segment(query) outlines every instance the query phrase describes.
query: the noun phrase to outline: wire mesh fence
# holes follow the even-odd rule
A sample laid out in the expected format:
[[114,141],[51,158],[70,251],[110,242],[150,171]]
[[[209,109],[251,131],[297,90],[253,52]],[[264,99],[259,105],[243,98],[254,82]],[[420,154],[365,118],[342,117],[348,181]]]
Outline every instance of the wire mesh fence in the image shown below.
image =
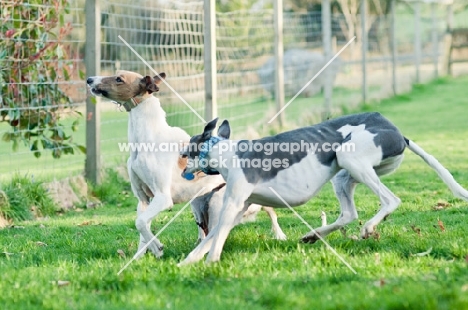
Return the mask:
[[[119,36],[134,48],[155,71],[166,73],[168,82],[200,115],[204,115],[204,72],[203,1],[185,2],[153,1],[101,0],[101,75],[111,75],[117,70],[135,71],[143,75],[155,75],[125,44]],[[219,117],[230,119],[235,137],[253,137],[270,132],[267,122],[276,112],[274,97],[274,11],[270,8],[257,6],[249,10],[216,13],[218,111]],[[408,6],[398,6],[395,23],[396,55],[395,69],[392,61],[391,20],[389,15],[366,15],[367,51],[366,66],[368,99],[386,98],[392,94],[392,70],[396,70],[398,92],[407,91],[416,80],[416,63],[420,62],[418,75],[421,82],[431,79],[442,67],[446,41],[446,9],[440,4],[434,17],[428,7],[424,7],[418,19]],[[323,54],[322,21],[321,11],[284,12],[284,69],[286,102],[292,98],[326,62]],[[335,54],[356,34],[358,39],[344,51],[329,69],[333,80],[332,115],[339,109],[349,110],[362,101],[362,43],[360,17],[334,13],[331,20],[332,50]],[[84,0],[70,0],[65,19],[71,23],[73,30],[61,43],[70,55],[73,73],[66,81],[57,76],[53,83],[72,99],[70,104],[82,112],[80,129],[72,135],[75,142],[84,143],[84,126],[86,118],[84,101],[87,95],[84,79],[78,72],[83,69],[83,54],[86,37],[84,30]],[[14,172],[41,174],[53,179],[84,172],[84,154],[69,155],[56,159],[46,154],[37,159],[31,153],[31,144],[27,140],[13,152],[11,143],[0,143],[0,174],[6,178]],[[116,104],[101,99],[101,159],[104,165],[122,164],[129,155],[119,149],[119,143],[127,140],[127,113],[118,111]],[[323,111],[323,90],[325,79],[318,77],[285,111],[286,129],[319,122]],[[170,126],[180,126],[191,134],[200,130],[203,124],[178,97],[163,85],[158,95]],[[0,122],[0,136],[15,130],[8,122]],[[47,104],[39,108],[46,111],[60,107],[50,98],[44,98]],[[75,119],[67,115],[72,109],[61,109],[64,123],[72,125]],[[455,26],[465,21],[466,12],[455,15]],[[415,38],[419,35],[421,50],[419,58],[415,49]],[[4,80],[8,92],[15,84]],[[0,68],[9,65],[4,59],[0,59]],[[9,18],[2,10],[1,23]],[[3,104],[0,109],[12,113],[9,107]],[[30,88],[41,82],[31,81],[27,84]],[[37,44],[47,42],[38,38]],[[32,18],[22,23],[34,22]],[[1,1],[2,5],[11,2]]]
[[[1,120],[0,125],[0,175],[2,179],[10,177],[13,173],[42,175],[49,177],[63,177],[83,171],[84,154],[69,155],[64,154],[77,151],[60,142],[66,140],[73,144],[84,145],[83,122],[79,131],[70,139],[66,139],[74,129],[79,129],[79,124],[74,122],[81,117],[74,110],[84,112],[82,103],[86,95],[85,85],[80,73],[83,61],[82,48],[85,42],[83,30],[83,10],[79,2],[49,1],[31,1],[26,4],[21,1],[1,1],[0,30],[1,42],[0,55],[0,86],[1,90],[0,105]],[[50,15],[55,15],[59,9],[69,12],[60,21]]]

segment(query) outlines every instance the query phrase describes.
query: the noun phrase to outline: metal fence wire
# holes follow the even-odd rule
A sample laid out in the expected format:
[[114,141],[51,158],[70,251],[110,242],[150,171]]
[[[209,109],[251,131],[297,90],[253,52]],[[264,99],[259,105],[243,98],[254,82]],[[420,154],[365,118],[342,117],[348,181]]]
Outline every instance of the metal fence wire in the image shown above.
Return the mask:
[[[130,70],[145,75],[154,74],[122,41],[119,36],[127,42],[158,72],[165,72],[169,83],[200,115],[204,115],[204,31],[203,1],[157,1],[101,0],[101,48],[100,70],[102,75],[112,75],[117,70]],[[218,104],[218,115],[231,121],[234,137],[256,137],[269,132],[267,122],[277,111],[274,99],[274,12],[269,6],[256,6],[248,10],[216,13],[216,40]],[[396,70],[397,92],[408,91],[415,82],[424,82],[434,78],[441,69],[446,48],[446,6],[438,5],[434,15],[429,6],[422,5],[419,16],[405,5],[398,5],[395,24],[396,67],[392,67],[391,20],[389,15],[366,15],[367,46],[366,69],[368,100],[378,100],[393,95],[392,70]],[[283,12],[285,102],[291,99],[327,61],[323,54],[322,16],[320,11],[289,12]],[[362,83],[363,79],[362,44],[360,17],[333,13],[331,18],[332,46],[333,54],[342,48],[353,36],[357,36],[356,42],[348,47],[328,69],[333,85],[331,116],[341,109],[350,109],[362,101]],[[57,77],[54,83],[70,97],[73,105],[82,112],[80,128],[73,136],[74,142],[85,143],[84,126],[86,122],[85,99],[88,94],[80,70],[84,71],[83,59],[86,40],[84,20],[84,0],[70,0],[66,19],[72,23],[73,31],[62,43],[69,52],[76,73],[66,82]],[[63,156],[59,160],[45,154],[36,160],[30,151],[30,145],[22,145],[14,152],[10,143],[0,142],[0,174],[7,179],[13,172],[39,174],[53,179],[83,173],[85,156],[81,154]],[[98,104],[101,111],[101,160],[104,166],[123,164],[128,155],[118,147],[127,140],[127,113],[118,111],[115,104],[102,99]],[[285,128],[293,128],[318,122],[323,111],[323,90],[326,80],[319,76],[285,111]],[[197,116],[185,106],[178,97],[163,85],[158,95],[170,125],[181,127],[192,134],[199,131],[203,126]],[[6,122],[0,122],[0,136],[12,131],[12,127]],[[455,15],[455,26],[465,20],[466,11]],[[49,99],[43,110],[56,108],[57,104]],[[73,122],[64,109],[63,123]],[[464,66],[457,63],[458,73],[465,72]],[[2,11],[0,23],[9,17]],[[12,88],[12,84],[5,80],[7,92]],[[0,109],[8,111],[9,107],[2,105]],[[0,67],[5,66],[5,60],[0,60]],[[419,52],[414,41],[420,42]],[[25,25],[33,20],[22,20]]]
[[[6,78],[0,80],[1,95],[0,100],[0,111],[2,116],[0,126],[0,179],[7,179],[14,173],[38,175],[38,174],[52,178],[62,178],[72,174],[79,174],[83,169],[84,155],[78,151],[76,155],[65,155],[58,159],[51,157],[52,152],[64,153],[63,147],[58,146],[46,151],[41,151],[41,158],[36,158],[31,150],[36,146],[41,150],[41,142],[38,146],[34,136],[25,135],[29,128],[37,125],[38,115],[47,115],[51,117],[61,116],[61,123],[68,128],[67,134],[71,133],[71,126],[79,115],[71,111],[75,109],[84,113],[83,102],[86,97],[85,83],[80,75],[80,70],[83,70],[83,49],[85,42],[83,6],[79,1],[71,1],[67,6],[67,12],[64,16],[64,24],[69,24],[71,31],[65,36],[43,35],[39,37],[20,35],[8,36],[8,31],[15,32],[25,28],[30,33],[39,24],[38,17],[27,12],[47,12],[56,8],[52,1],[36,2],[27,3],[27,7],[22,7],[26,4],[16,1],[0,1],[0,41],[3,41],[0,50],[0,70],[13,75],[1,75]],[[25,61],[24,54],[33,53],[32,58],[39,54],[42,48],[57,44],[49,71],[44,71],[43,66],[49,64],[45,61]],[[84,121],[74,127],[79,131],[74,133],[72,142],[84,146]],[[24,65],[35,68],[39,75],[35,75],[11,69],[15,67],[20,68]],[[61,133],[59,126],[54,125],[45,127],[48,137],[55,132]],[[14,136],[21,136],[24,138],[13,140]],[[67,55],[67,59],[61,58],[61,54]],[[14,43],[15,49],[8,48]],[[8,25],[13,25],[13,28],[8,29]],[[47,80],[43,75],[48,74]],[[70,74],[66,78],[63,74]]]

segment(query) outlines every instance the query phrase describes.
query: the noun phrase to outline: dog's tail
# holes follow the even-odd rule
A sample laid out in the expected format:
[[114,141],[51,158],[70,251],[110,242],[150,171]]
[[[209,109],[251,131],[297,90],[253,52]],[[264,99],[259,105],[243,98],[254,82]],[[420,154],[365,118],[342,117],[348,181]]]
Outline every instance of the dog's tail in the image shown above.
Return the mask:
[[419,156],[433,169],[434,169],[439,176],[442,180],[449,188],[455,196],[464,200],[468,202],[468,191],[461,186],[453,177],[449,171],[444,167],[442,165],[438,160],[431,155],[426,152],[419,146],[414,142],[406,138],[405,137],[405,142],[410,150]]

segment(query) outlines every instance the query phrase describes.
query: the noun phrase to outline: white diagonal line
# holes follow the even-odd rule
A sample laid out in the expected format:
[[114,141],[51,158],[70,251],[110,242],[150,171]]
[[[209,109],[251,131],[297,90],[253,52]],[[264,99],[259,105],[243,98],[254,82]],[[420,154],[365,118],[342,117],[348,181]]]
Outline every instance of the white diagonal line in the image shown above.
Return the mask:
[[272,192],[293,212],[320,240],[346,265],[354,274],[357,274],[357,272],[339,255],[334,248],[329,245],[310,225],[289,205],[272,187],[269,187]]
[[119,34],[118,38],[136,55],[153,73],[158,76],[167,87],[189,108],[203,123],[206,123],[206,121],[203,117],[198,114],[194,108],[183,99],[181,95],[172,88],[167,81],[159,76],[158,72],[156,72],[144,58],[130,46],[128,42],[126,42]]
[[174,221],[185,209],[190,203],[204,191],[205,187],[203,187],[200,191],[196,193],[190,201],[186,203],[186,205],[180,210],[177,213],[170,221],[159,230],[157,234],[153,236],[153,237],[150,241],[146,243],[144,247],[139,250],[132,258],[117,274],[118,275],[119,275],[137,258],[142,252],[146,250],[149,245]]
[[292,99],[290,99],[288,103],[278,111],[268,123],[270,123],[280,114],[287,108],[290,104],[294,100],[301,94],[303,90],[309,86],[316,78],[319,75],[340,55],[345,48],[346,48],[355,40],[356,36],[354,36],[346,45],[342,47],[338,53],[327,62],[321,70],[317,73],[315,75],[309,82],[304,85]]

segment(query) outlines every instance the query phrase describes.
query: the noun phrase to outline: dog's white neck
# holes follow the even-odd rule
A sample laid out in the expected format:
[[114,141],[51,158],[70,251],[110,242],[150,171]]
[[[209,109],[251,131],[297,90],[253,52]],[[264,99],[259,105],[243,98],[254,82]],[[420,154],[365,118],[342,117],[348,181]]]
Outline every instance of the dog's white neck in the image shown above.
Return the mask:
[[[215,167],[210,167],[214,170],[218,171],[222,176],[224,180],[228,180],[229,171],[233,166],[236,162],[235,153],[235,149],[230,146],[237,144],[238,141],[230,140],[223,140],[215,144],[212,148],[207,154],[206,158],[209,163],[213,159],[215,163],[220,163]],[[221,153],[221,149],[223,150]],[[226,145],[222,144],[228,144]]]
[[129,113],[128,136],[129,142],[154,142],[154,134],[166,130],[169,126],[166,121],[166,114],[161,107],[159,99],[151,95],[128,112]]

